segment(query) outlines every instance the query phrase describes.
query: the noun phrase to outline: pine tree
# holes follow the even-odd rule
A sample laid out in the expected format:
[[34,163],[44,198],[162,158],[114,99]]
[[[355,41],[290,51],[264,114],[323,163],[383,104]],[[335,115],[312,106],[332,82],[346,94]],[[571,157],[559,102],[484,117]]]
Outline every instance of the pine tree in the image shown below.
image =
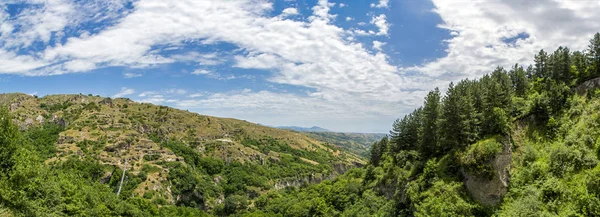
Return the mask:
[[588,70],[588,65],[586,59],[585,54],[579,51],[575,51],[572,55],[572,59],[571,57],[573,67],[574,67],[572,74],[575,74],[577,79],[577,83],[581,83],[591,78],[591,77]]
[[509,73],[509,75],[511,79],[513,87],[513,90],[516,96],[520,97],[524,97],[528,89],[529,83],[529,79],[527,78],[527,74],[523,68],[524,67],[517,65],[519,64],[515,64]]
[[535,78],[543,78],[547,77],[548,73],[548,65],[547,63],[548,59],[548,55],[543,49],[539,51],[539,52],[534,58],[534,66],[535,68],[533,76]]
[[421,108],[420,108],[407,115],[403,118],[395,121],[393,127],[392,131],[390,131],[391,138],[390,145],[390,151],[393,153],[397,153],[403,150],[416,150],[419,140],[420,116]]
[[593,77],[597,77],[600,76],[600,33],[596,33],[592,39],[590,40],[590,44],[588,47],[588,56],[589,64],[591,68],[591,73],[590,73]]
[[440,93],[437,87],[434,91],[430,91],[425,100],[422,112],[422,125],[420,129],[419,135],[420,139],[420,146],[419,151],[425,156],[435,156],[439,150],[438,148],[439,146],[438,121],[440,114]]
[[551,72],[550,74],[552,79],[556,80],[558,82],[569,84],[571,79],[570,70],[571,65],[570,56],[570,52],[568,48],[560,46],[549,58],[549,63]]
[[377,166],[378,166],[382,156],[382,150],[381,146],[379,142],[374,142],[372,146],[371,145],[370,160],[371,164],[376,167]]

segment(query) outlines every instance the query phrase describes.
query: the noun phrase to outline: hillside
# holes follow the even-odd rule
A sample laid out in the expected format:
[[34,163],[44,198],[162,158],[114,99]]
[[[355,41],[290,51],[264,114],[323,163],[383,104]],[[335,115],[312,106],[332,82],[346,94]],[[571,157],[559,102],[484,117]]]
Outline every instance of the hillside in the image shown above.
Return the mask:
[[[117,189],[122,169],[126,168],[127,174],[121,195],[124,199],[138,197],[165,204],[182,204],[212,213],[223,212],[223,201],[229,198],[243,198],[248,201],[272,190],[275,186],[291,182],[308,183],[317,182],[364,163],[360,157],[340,150],[333,146],[297,132],[275,129],[239,120],[206,116],[167,107],[135,102],[124,98],[113,99],[87,95],[52,95],[41,98],[17,93],[0,95],[0,105],[8,110],[14,124],[27,136],[33,137],[34,148],[49,168],[61,168],[76,165],[94,166],[97,170],[90,180]],[[35,142],[39,135],[47,136],[41,144]]]
[[348,152],[353,153],[360,156],[367,157],[370,150],[372,144],[382,139],[387,134],[379,133],[350,133],[328,132],[303,132],[308,136],[317,140],[326,142],[334,145]]

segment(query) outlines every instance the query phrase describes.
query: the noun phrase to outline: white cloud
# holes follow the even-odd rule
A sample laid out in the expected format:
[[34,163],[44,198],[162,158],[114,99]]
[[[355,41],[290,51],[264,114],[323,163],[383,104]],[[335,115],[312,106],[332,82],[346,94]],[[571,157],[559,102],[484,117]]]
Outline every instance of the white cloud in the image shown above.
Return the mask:
[[124,76],[124,78],[133,78],[140,77],[143,75],[141,74],[128,72],[123,74]]
[[297,9],[298,8],[287,8],[282,11],[282,16],[289,16],[298,15],[299,13]]
[[385,42],[375,41],[373,41],[373,49],[374,49],[381,52],[382,51],[383,51],[382,47],[386,44]]
[[152,96],[158,94],[158,92],[154,91],[145,91],[143,92],[138,95],[139,97],[143,97]]
[[198,69],[194,70],[191,74],[198,75],[204,75],[211,74],[212,72],[208,70],[204,69]]
[[[430,76],[442,76],[446,80],[455,80],[467,77],[475,78],[492,71],[495,66],[509,67],[515,63],[531,64],[535,53],[542,49],[553,51],[559,46],[567,46],[573,50],[585,49],[591,36],[600,29],[600,12],[600,2],[593,3],[586,1],[503,1],[499,0],[479,1],[454,1],[434,0],[435,12],[439,14],[444,22],[440,27],[449,30],[452,37],[446,41],[447,45],[447,56],[430,62],[421,66],[406,67],[402,71],[415,71]],[[509,38],[515,38],[514,43],[507,44],[503,40]],[[530,37],[518,39],[514,37],[524,33]]]
[[[209,66],[218,65],[222,63],[223,63],[222,57],[221,57],[216,53],[201,53],[193,51],[181,54],[175,54],[168,57],[168,59],[170,59],[174,61],[183,62],[196,62],[200,64],[200,65]],[[175,50],[182,48],[180,47],[172,47],[174,48],[169,48]]]
[[135,90],[130,88],[123,87],[120,92],[114,95],[113,94],[113,98],[120,98],[131,95],[135,93]]
[[192,98],[196,98],[201,97],[206,95],[202,93],[193,93],[195,94],[191,94],[187,97]]
[[351,17],[346,17],[346,21],[351,21],[355,19]]
[[370,7],[375,8],[388,8],[389,0],[379,0],[379,2],[377,4],[373,3],[370,4]]
[[173,94],[182,95],[187,93],[187,91],[183,89],[172,88],[174,89],[169,89],[165,91],[165,92],[169,94]]
[[347,6],[347,5],[343,3],[339,3],[339,7],[342,8]]
[[[48,44],[53,34],[63,30],[69,22],[69,17],[74,15],[76,9],[69,2],[62,0],[49,0],[47,1],[31,1],[30,3],[39,7],[34,7],[28,8],[21,12],[19,16],[14,19],[5,19],[2,24],[2,30],[12,34],[4,34],[0,35],[0,39],[3,43],[5,48],[17,48],[30,46],[33,42],[38,40]],[[0,9],[5,3],[0,3]],[[10,31],[18,28],[17,32]]]
[[371,19],[370,23],[376,26],[379,30],[377,33],[377,35],[383,35],[387,36],[388,35],[389,25],[386,20],[386,18],[387,18],[385,14],[380,14],[379,16],[375,16]]

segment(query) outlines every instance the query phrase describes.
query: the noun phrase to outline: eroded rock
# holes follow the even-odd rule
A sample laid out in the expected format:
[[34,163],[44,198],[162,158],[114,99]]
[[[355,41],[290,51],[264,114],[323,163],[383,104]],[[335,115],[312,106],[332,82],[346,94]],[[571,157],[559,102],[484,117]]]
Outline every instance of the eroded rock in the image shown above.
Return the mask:
[[510,176],[509,172],[510,170],[510,165],[512,158],[512,146],[509,139],[502,142],[503,148],[502,152],[500,153],[488,163],[492,166],[494,173],[493,178],[484,177],[478,176],[471,172],[467,171],[462,171],[465,178],[464,182],[467,189],[473,198],[482,204],[489,205],[496,205],[501,202],[505,194],[507,193]]

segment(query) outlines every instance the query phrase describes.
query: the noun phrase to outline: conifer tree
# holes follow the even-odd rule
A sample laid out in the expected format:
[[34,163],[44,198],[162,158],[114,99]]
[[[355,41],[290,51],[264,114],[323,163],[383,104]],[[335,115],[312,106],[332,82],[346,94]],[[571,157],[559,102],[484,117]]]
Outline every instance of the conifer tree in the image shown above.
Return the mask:
[[438,147],[439,147],[438,121],[440,114],[440,92],[438,88],[434,88],[436,90],[430,91],[425,100],[422,112],[422,123],[419,134],[420,140],[420,148],[421,153],[427,156],[433,156],[439,151]]

